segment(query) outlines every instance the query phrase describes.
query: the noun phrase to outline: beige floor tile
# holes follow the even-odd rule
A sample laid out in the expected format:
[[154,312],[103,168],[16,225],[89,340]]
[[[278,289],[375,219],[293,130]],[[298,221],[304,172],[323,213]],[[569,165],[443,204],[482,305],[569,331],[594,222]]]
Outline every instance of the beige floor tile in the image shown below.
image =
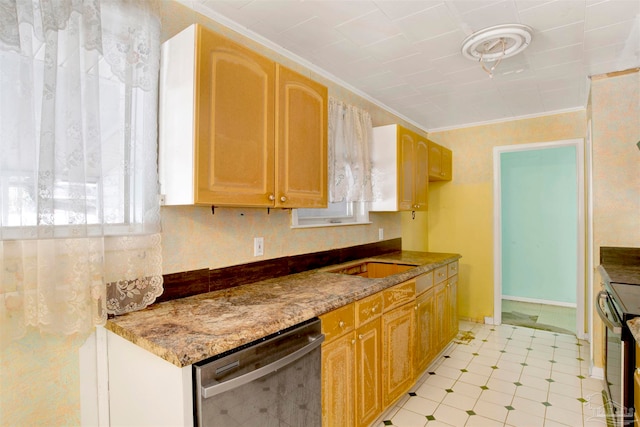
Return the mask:
[[404,409],[400,409],[391,420],[394,426],[401,427],[424,427],[427,422],[426,416]]
[[506,421],[506,425],[516,427],[543,427],[545,421],[544,417],[536,416],[522,411],[518,409],[512,410],[514,411],[509,411]]
[[437,409],[434,414],[435,420],[440,420],[449,424],[456,426],[464,426],[469,416],[465,409],[463,410],[456,407],[441,404]]
[[482,400],[480,398],[473,409],[475,413],[479,415],[496,421],[505,422],[508,411],[505,406]]
[[395,410],[388,412],[386,420],[396,427],[445,426],[491,427],[496,426],[529,427],[542,426],[547,427],[584,425],[590,427],[605,427],[602,411],[602,380],[588,378],[589,359],[589,343],[578,346],[575,336],[506,325],[496,326],[466,323],[466,327],[477,336],[466,344],[454,344],[447,349],[448,358],[440,357],[426,370],[436,374],[425,373],[420,379],[422,383],[414,387],[416,396],[404,396]]

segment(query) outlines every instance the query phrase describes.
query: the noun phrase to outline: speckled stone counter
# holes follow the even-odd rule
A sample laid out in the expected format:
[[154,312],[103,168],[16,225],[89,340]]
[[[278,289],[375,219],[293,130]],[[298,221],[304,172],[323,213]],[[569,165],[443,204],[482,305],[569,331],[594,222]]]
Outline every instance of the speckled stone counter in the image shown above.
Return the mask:
[[627,321],[627,325],[629,328],[636,342],[640,343],[640,317],[637,317]]
[[365,261],[374,261],[415,265],[412,269],[380,279],[373,279],[327,272],[341,266],[336,265],[306,272],[275,278],[233,288],[155,304],[143,310],[115,317],[107,321],[107,329],[179,367],[184,367],[251,342],[340,307],[461,258],[456,254],[432,253],[401,251],[350,262],[344,265],[356,264]]

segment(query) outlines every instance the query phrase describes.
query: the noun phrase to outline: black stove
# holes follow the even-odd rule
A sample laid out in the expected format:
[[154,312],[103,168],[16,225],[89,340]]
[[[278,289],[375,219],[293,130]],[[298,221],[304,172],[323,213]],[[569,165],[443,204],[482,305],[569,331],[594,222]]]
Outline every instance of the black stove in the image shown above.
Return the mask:
[[605,388],[607,392],[608,408],[612,411],[610,419],[615,426],[633,426],[634,401],[633,396],[633,373],[635,369],[635,341],[626,323],[629,319],[640,317],[640,248],[619,248],[601,247],[599,272],[602,279],[603,290],[599,294],[595,303],[598,314],[605,326]]

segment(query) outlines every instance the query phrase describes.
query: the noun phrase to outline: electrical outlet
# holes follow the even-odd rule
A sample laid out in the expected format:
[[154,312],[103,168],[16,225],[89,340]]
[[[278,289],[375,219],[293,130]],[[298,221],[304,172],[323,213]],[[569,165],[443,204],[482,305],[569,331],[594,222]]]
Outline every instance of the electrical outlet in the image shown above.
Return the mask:
[[379,240],[383,240],[384,238],[384,232],[383,228],[379,228]]
[[254,240],[254,256],[260,256],[264,255],[264,238],[262,237],[255,237]]

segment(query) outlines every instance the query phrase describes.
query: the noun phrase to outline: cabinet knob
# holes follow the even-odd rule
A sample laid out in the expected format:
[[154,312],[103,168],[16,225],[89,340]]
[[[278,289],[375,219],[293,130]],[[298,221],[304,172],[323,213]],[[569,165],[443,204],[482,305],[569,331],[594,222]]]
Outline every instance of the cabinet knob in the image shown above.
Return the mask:
[[356,344],[354,343],[356,342],[354,338],[351,342],[352,344]]
[[344,328],[345,324],[345,323],[344,321],[340,321],[339,323],[339,327],[342,328]]
[[372,312],[376,312],[376,307],[374,307],[376,306],[372,307]]
[[271,193],[268,197],[268,198],[270,201],[274,201],[275,200],[275,196],[272,194]]
[[445,173],[443,172],[440,173],[441,176],[445,176]]
[[286,202],[287,198],[285,196],[281,196],[280,199],[281,202]]
[[363,335],[361,334],[359,334],[358,337],[358,339],[362,340],[363,339]]

